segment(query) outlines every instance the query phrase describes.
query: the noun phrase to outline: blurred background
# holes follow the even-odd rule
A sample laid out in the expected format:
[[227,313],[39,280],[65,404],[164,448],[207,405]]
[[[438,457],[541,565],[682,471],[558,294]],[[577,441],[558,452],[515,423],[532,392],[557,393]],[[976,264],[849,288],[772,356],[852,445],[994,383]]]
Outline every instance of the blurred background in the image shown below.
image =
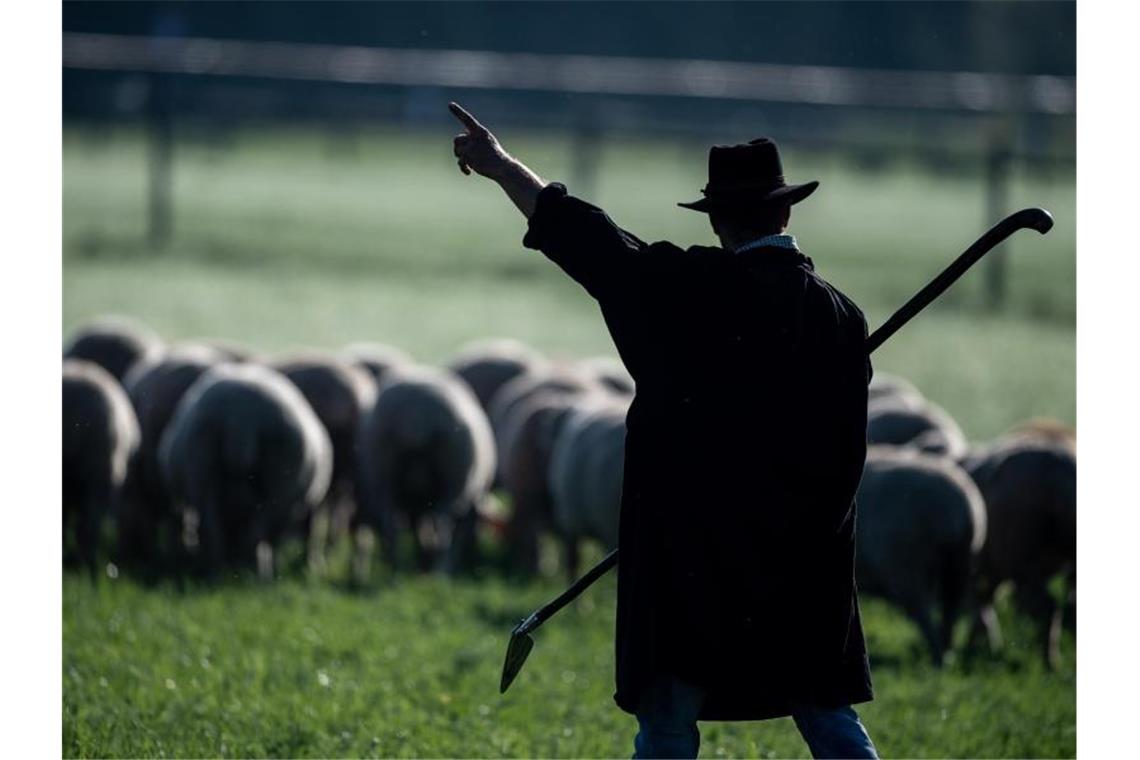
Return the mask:
[[[789,182],[820,179],[821,189],[793,211],[791,230],[823,276],[857,300],[873,329],[999,218],[1024,206],[1044,206],[1057,220],[1050,234],[1018,233],[875,354],[875,369],[907,377],[952,415],[972,442],[985,442],[1030,418],[1047,417],[1075,427],[1075,255],[1076,7],[1074,2],[422,2],[63,2],[63,317],[65,338],[93,316],[118,313],[150,326],[166,340],[220,339],[273,355],[305,347],[337,349],[358,340],[393,344],[426,363],[443,363],[472,338],[512,336],[555,358],[614,354],[595,302],[540,254],[522,248],[525,221],[492,183],[457,171],[447,101],[459,101],[545,179],[562,181],[642,239],[714,244],[706,217],[675,207],[706,184],[708,147],[767,135],[779,142]],[[110,573],[96,585],[73,573],[64,577],[63,736],[67,756],[627,756],[634,721],[611,706],[614,579],[606,578],[543,632],[527,670],[505,699],[495,693],[507,633],[514,622],[562,589],[562,573],[548,565],[525,585],[486,572],[479,582],[419,576],[355,592],[293,574],[272,587],[237,583],[214,589],[152,588]],[[878,699],[860,710],[884,756],[1066,757],[1075,755],[1075,646],[1071,629],[1062,636],[1060,669],[1042,663],[1037,629],[1002,596],[998,608],[1007,645],[1000,653],[930,665],[918,630],[897,608],[871,597],[863,605]],[[702,725],[704,756],[799,756],[806,750],[790,722]],[[601,545],[588,545],[583,566],[601,556]]]
[[65,2],[63,39],[65,330],[95,313],[125,313],[152,324],[164,337],[221,336],[270,349],[374,339],[397,344],[423,360],[438,360],[472,337],[507,334],[555,354],[584,355],[612,350],[593,302],[542,257],[521,247],[524,222],[493,185],[457,173],[448,139],[458,131],[444,105],[459,99],[544,178],[565,182],[643,239],[692,244],[714,241],[704,216],[676,208],[705,185],[707,146],[769,135],[782,145],[789,181],[822,180],[822,190],[795,211],[791,228],[822,274],[858,300],[873,328],[996,219],[1019,206],[1044,205],[1058,221],[1049,237],[1014,239],[882,350],[876,365],[909,376],[957,417],[972,436],[987,437],[1030,415],[1075,419],[1075,4],[1054,2],[852,3],[133,3]]

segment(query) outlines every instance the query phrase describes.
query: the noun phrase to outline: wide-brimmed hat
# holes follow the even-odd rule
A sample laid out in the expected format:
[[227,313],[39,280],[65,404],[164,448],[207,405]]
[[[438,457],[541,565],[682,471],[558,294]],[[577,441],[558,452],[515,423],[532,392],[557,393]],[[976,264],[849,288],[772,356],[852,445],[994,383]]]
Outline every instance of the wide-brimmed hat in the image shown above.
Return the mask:
[[818,181],[790,185],[785,182],[781,161],[776,143],[768,138],[758,138],[746,144],[727,146],[713,146],[709,153],[709,182],[701,192],[705,197],[693,202],[677,204],[682,207],[706,213],[718,209],[743,210],[757,205],[795,204],[809,196],[819,185]]

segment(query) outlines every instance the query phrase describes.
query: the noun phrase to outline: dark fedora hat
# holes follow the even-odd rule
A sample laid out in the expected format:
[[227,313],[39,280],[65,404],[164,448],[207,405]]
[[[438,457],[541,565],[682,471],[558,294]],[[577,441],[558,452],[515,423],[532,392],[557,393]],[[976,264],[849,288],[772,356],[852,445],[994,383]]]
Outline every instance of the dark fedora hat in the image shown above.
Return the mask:
[[792,186],[786,183],[776,142],[766,138],[758,138],[746,144],[727,146],[713,146],[709,153],[709,182],[702,191],[704,197],[694,202],[677,204],[682,207],[702,212],[724,209],[740,210],[759,205],[795,204],[809,196],[819,185],[818,180]]

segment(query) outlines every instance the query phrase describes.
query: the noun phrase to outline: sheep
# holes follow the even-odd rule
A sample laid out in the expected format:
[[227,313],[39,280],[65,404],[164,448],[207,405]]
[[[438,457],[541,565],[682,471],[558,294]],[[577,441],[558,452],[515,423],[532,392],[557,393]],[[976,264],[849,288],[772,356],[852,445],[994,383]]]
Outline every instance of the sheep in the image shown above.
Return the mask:
[[943,455],[955,460],[964,455],[967,449],[966,437],[954,419],[940,407],[927,401],[918,407],[910,406],[908,401],[889,397],[869,403],[867,431],[869,445],[909,446],[930,454]]
[[[856,577],[860,590],[883,597],[902,608],[920,629],[935,665],[941,666],[945,651],[952,646],[952,631],[963,604],[969,601],[970,580],[976,555],[981,551],[986,535],[986,515],[981,493],[965,472],[949,459],[888,447],[871,447],[857,495]],[[940,608],[940,629],[936,627],[930,610]]]
[[538,540],[540,529],[553,527],[553,508],[548,476],[554,443],[563,424],[580,401],[581,391],[546,390],[531,395],[517,405],[506,420],[500,463],[503,489],[511,496],[512,511],[504,533],[512,567],[524,573],[532,574],[538,571]]
[[371,405],[376,395],[376,382],[367,370],[333,356],[316,353],[306,353],[278,359],[269,365],[293,383],[305,398],[326,430],[332,445],[333,465],[331,480],[325,500],[305,527],[309,545],[310,569],[319,575],[325,568],[325,546],[330,537],[335,538],[347,533],[352,515],[356,508],[357,468],[357,433],[362,416]]
[[[393,369],[362,421],[359,433],[360,523],[379,531],[384,559],[392,567],[399,565],[396,554],[397,522],[404,522],[410,527],[419,569],[428,570],[440,560],[451,571],[469,567],[473,561],[476,521],[481,502],[487,498],[495,469],[496,454],[490,426],[473,392],[457,377],[448,371],[422,366],[409,366]],[[356,573],[358,579],[367,574],[367,551],[358,538]]]
[[543,357],[533,349],[514,339],[499,338],[476,341],[467,344],[447,363],[447,368],[460,377],[474,393],[484,411],[489,415],[494,396],[506,383],[525,373],[535,371],[545,363]]
[[552,451],[548,474],[549,488],[552,496],[554,522],[564,542],[567,572],[572,579],[578,575],[578,541],[582,538],[595,538],[609,550],[617,546],[624,460],[627,404],[612,397],[593,396],[576,406],[562,424]]
[[924,404],[924,397],[915,385],[903,377],[881,372],[875,372],[868,389],[868,402],[875,402],[887,399],[893,400],[909,408],[921,408]]
[[549,391],[568,393],[574,393],[601,389],[605,387],[593,377],[572,366],[548,364],[539,369],[522,374],[503,385],[493,399],[487,415],[494,433],[498,452],[501,456],[505,453],[503,449],[503,438],[508,426],[508,422],[515,409],[529,398],[537,394]]
[[382,382],[388,371],[395,367],[413,363],[410,355],[401,349],[384,344],[367,342],[358,342],[349,345],[344,349],[343,354],[352,363],[365,369],[369,372],[377,383]]
[[635,391],[635,384],[629,372],[619,360],[606,356],[596,356],[579,361],[577,365],[585,374],[592,377],[616,394],[627,396],[632,396]]
[[[73,561],[86,567],[91,576],[95,577],[101,527],[104,517],[117,509],[130,463],[138,448],[140,435],[137,421],[125,393],[114,377],[96,363],[80,360],[65,360],[62,371],[62,490],[65,561],[70,565]],[[73,550],[68,547],[69,537],[74,545]]]
[[101,317],[87,323],[76,331],[64,350],[63,356],[67,359],[81,359],[93,362],[102,367],[120,383],[134,364],[143,359],[151,358],[162,350],[162,342],[149,328],[120,317]]
[[992,608],[995,590],[1004,581],[1013,581],[1015,605],[1035,621],[1039,629],[1042,652],[1047,666],[1056,667],[1059,662],[1060,627],[1064,610],[1049,593],[1048,583],[1055,575],[1065,574],[1069,593],[1075,596],[1076,538],[1076,452],[1067,442],[1029,435],[1011,435],[973,451],[962,463],[985,497],[989,538],[980,558],[977,589],[979,610],[974,622],[973,641],[984,631],[995,649],[1001,645],[1000,631]]
[[162,479],[158,454],[161,438],[181,399],[197,379],[209,369],[224,360],[224,356],[208,346],[197,344],[184,344],[170,348],[161,357],[137,362],[124,379],[124,387],[138,421],[141,438],[136,461],[131,469],[117,525],[117,562],[121,565],[147,571],[172,570],[177,556],[180,526]]
[[160,441],[159,461],[164,483],[183,518],[185,543],[211,577],[226,565],[250,565],[255,559],[258,574],[263,580],[273,577],[273,551],[288,529],[323,501],[332,475],[332,444],[318,418],[296,387],[277,371],[257,364],[223,364],[204,372],[183,396]]

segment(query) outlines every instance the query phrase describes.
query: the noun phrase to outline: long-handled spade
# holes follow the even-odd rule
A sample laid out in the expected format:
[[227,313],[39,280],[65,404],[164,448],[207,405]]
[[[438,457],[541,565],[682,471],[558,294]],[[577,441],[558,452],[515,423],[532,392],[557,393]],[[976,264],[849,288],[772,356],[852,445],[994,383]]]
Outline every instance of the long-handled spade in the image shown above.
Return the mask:
[[[946,290],[982,257],[1016,231],[1025,228],[1033,229],[1044,235],[1054,226],[1052,216],[1044,209],[1030,208],[1013,213],[995,225],[958,257],[943,271],[899,309],[881,326],[867,338],[867,353],[872,353],[904,325]],[[525,618],[511,631],[500,684],[500,693],[504,693],[517,676],[533,647],[534,642],[530,634],[618,563],[618,549],[614,549],[563,593]]]

